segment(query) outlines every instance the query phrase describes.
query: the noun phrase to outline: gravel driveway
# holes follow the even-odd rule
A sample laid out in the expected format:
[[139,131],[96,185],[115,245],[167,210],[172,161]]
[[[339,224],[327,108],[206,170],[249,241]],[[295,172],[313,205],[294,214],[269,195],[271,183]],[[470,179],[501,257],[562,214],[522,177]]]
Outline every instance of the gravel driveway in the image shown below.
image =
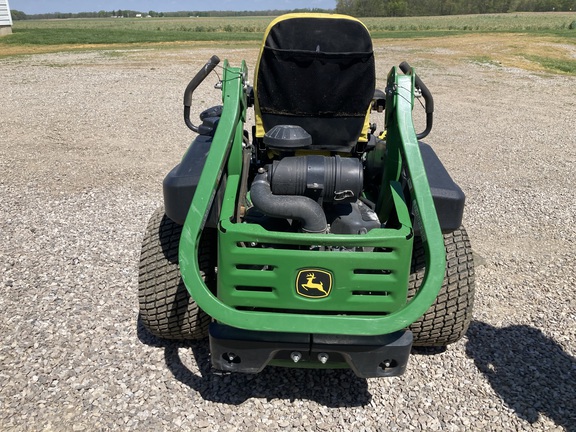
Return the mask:
[[[404,377],[361,380],[348,371],[291,370],[271,368],[256,376],[211,376],[206,343],[169,343],[153,338],[138,324],[137,271],[140,245],[147,220],[162,200],[161,181],[187,148],[192,136],[181,120],[182,93],[190,77],[214,52],[236,64],[244,57],[253,68],[257,51],[253,48],[215,48],[82,52],[25,56],[0,59],[0,335],[0,430],[8,430],[264,430],[346,430],[363,431],[412,430],[576,430],[576,300],[574,270],[576,266],[576,136],[576,78],[533,73],[494,65],[444,59],[442,50],[426,54],[410,47],[377,43],[378,75],[381,87],[390,66],[406,59],[415,64],[437,100],[436,126],[428,139],[468,196],[464,222],[483,265],[477,267],[477,294],[474,320],[466,337],[443,353],[414,352]],[[193,101],[201,108],[217,103],[219,93],[206,84]]]

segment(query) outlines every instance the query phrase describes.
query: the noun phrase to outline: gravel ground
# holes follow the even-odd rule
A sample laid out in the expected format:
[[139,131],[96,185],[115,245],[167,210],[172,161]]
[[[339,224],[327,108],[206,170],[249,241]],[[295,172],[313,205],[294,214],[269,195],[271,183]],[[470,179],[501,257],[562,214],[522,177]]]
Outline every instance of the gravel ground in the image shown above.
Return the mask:
[[[575,248],[576,236],[574,111],[576,79],[449,59],[447,50],[430,51],[428,55],[406,46],[377,44],[379,79],[382,87],[389,67],[404,59],[414,62],[436,98],[436,127],[428,139],[467,195],[465,222],[475,250],[485,261],[477,270],[477,295],[474,320],[466,337],[441,354],[414,353],[405,376],[388,379],[359,379],[348,371],[318,371],[269,368],[257,376],[211,376],[206,343],[167,343],[153,338],[138,324],[137,271],[140,245],[147,220],[162,200],[161,181],[193,139],[181,120],[181,94],[192,74],[213,52],[207,49],[140,50],[44,54],[0,59],[0,197],[0,271],[0,430],[280,430],[528,430],[576,430],[576,349]],[[223,45],[214,52],[235,62],[244,57],[253,68],[256,49],[232,49]],[[218,92],[205,85],[195,98],[195,105],[205,107],[217,102]]]

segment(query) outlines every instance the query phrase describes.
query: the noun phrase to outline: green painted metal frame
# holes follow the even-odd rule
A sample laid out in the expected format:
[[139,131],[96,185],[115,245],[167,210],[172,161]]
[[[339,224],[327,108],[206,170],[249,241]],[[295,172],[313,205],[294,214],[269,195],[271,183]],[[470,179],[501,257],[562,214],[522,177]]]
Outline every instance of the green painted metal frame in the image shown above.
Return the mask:
[[[226,304],[233,307],[256,309],[270,309],[279,312],[274,320],[301,320],[304,313],[313,311],[338,314],[340,321],[346,321],[354,314],[377,316],[394,312],[403,306],[406,301],[413,236],[410,218],[399,183],[388,185],[392,190],[396,218],[400,221],[397,228],[375,229],[363,235],[336,235],[267,231],[259,225],[235,223],[231,221],[234,211],[231,200],[222,206],[218,250],[218,298]],[[330,295],[321,299],[308,299],[297,294],[295,285],[297,272],[307,269],[322,269],[331,273],[334,281]],[[362,247],[371,248],[366,251],[321,250],[322,246],[351,248]],[[238,185],[228,181],[227,190],[238,190]],[[257,247],[248,247],[253,242],[257,243]],[[289,315],[285,311],[299,311]]]
[[[205,312],[218,321],[234,327],[262,331],[269,331],[358,335],[377,335],[389,333],[405,328],[424,314],[435,299],[443,282],[445,267],[445,256],[443,239],[429,188],[412,121],[413,93],[414,84],[413,77],[397,74],[395,67],[388,76],[387,116],[388,142],[389,151],[398,153],[386,165],[383,177],[383,198],[379,199],[379,213],[385,213],[396,207],[391,204],[396,200],[400,208],[398,189],[391,183],[399,179],[401,166],[406,166],[410,178],[409,182],[416,222],[420,225],[426,256],[426,272],[421,289],[410,302],[384,316],[353,316],[281,313],[239,310],[226,304],[207,288],[201,277],[197,259],[199,239],[216,191],[225,171],[227,176],[227,185],[222,209],[235,208],[242,167],[241,160],[243,129],[247,107],[244,87],[247,74],[245,63],[239,68],[230,67],[226,61],[224,67],[222,95],[224,108],[217,131],[186,220],[183,228],[179,249],[180,270],[185,284],[192,297]],[[359,236],[309,235],[308,239],[318,245],[334,244],[356,246],[373,245],[375,234],[368,233],[358,242]],[[296,241],[293,234],[268,232],[254,225],[252,241],[292,244]],[[409,226],[403,225],[400,229],[375,231],[390,231],[385,235],[389,240],[409,237]],[[221,230],[232,229],[232,222],[224,216],[226,212],[222,211]],[[401,222],[408,217],[407,212],[401,209],[398,215]],[[250,253],[260,254],[265,249]]]

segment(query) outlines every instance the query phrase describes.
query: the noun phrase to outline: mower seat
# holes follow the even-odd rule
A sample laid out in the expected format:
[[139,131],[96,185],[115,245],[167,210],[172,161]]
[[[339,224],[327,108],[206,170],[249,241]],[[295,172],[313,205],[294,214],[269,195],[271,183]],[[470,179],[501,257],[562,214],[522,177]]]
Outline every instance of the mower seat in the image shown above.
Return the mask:
[[349,16],[317,14],[288,14],[274,20],[267,28],[256,68],[254,89],[256,126],[256,137],[261,138],[275,126],[282,125],[300,126],[312,137],[312,143],[307,149],[339,152],[351,152],[359,142],[366,142],[368,138],[369,108],[375,92],[375,65],[371,38],[366,27],[359,21]]

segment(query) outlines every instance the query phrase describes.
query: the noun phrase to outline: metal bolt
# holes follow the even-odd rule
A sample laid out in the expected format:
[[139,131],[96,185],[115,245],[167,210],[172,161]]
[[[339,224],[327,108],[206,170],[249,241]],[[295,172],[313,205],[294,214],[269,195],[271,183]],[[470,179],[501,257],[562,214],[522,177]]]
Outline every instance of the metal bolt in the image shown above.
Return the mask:
[[291,359],[295,362],[293,363],[298,363],[302,357],[302,354],[299,352],[295,351],[290,354]]
[[382,362],[382,364],[383,368],[390,368],[392,364],[390,360],[386,360]]
[[229,362],[233,362],[236,358],[237,357],[234,353],[230,352],[231,353],[227,353],[228,360]]
[[317,357],[319,361],[323,364],[324,364],[328,361],[329,357],[327,353],[319,353]]

